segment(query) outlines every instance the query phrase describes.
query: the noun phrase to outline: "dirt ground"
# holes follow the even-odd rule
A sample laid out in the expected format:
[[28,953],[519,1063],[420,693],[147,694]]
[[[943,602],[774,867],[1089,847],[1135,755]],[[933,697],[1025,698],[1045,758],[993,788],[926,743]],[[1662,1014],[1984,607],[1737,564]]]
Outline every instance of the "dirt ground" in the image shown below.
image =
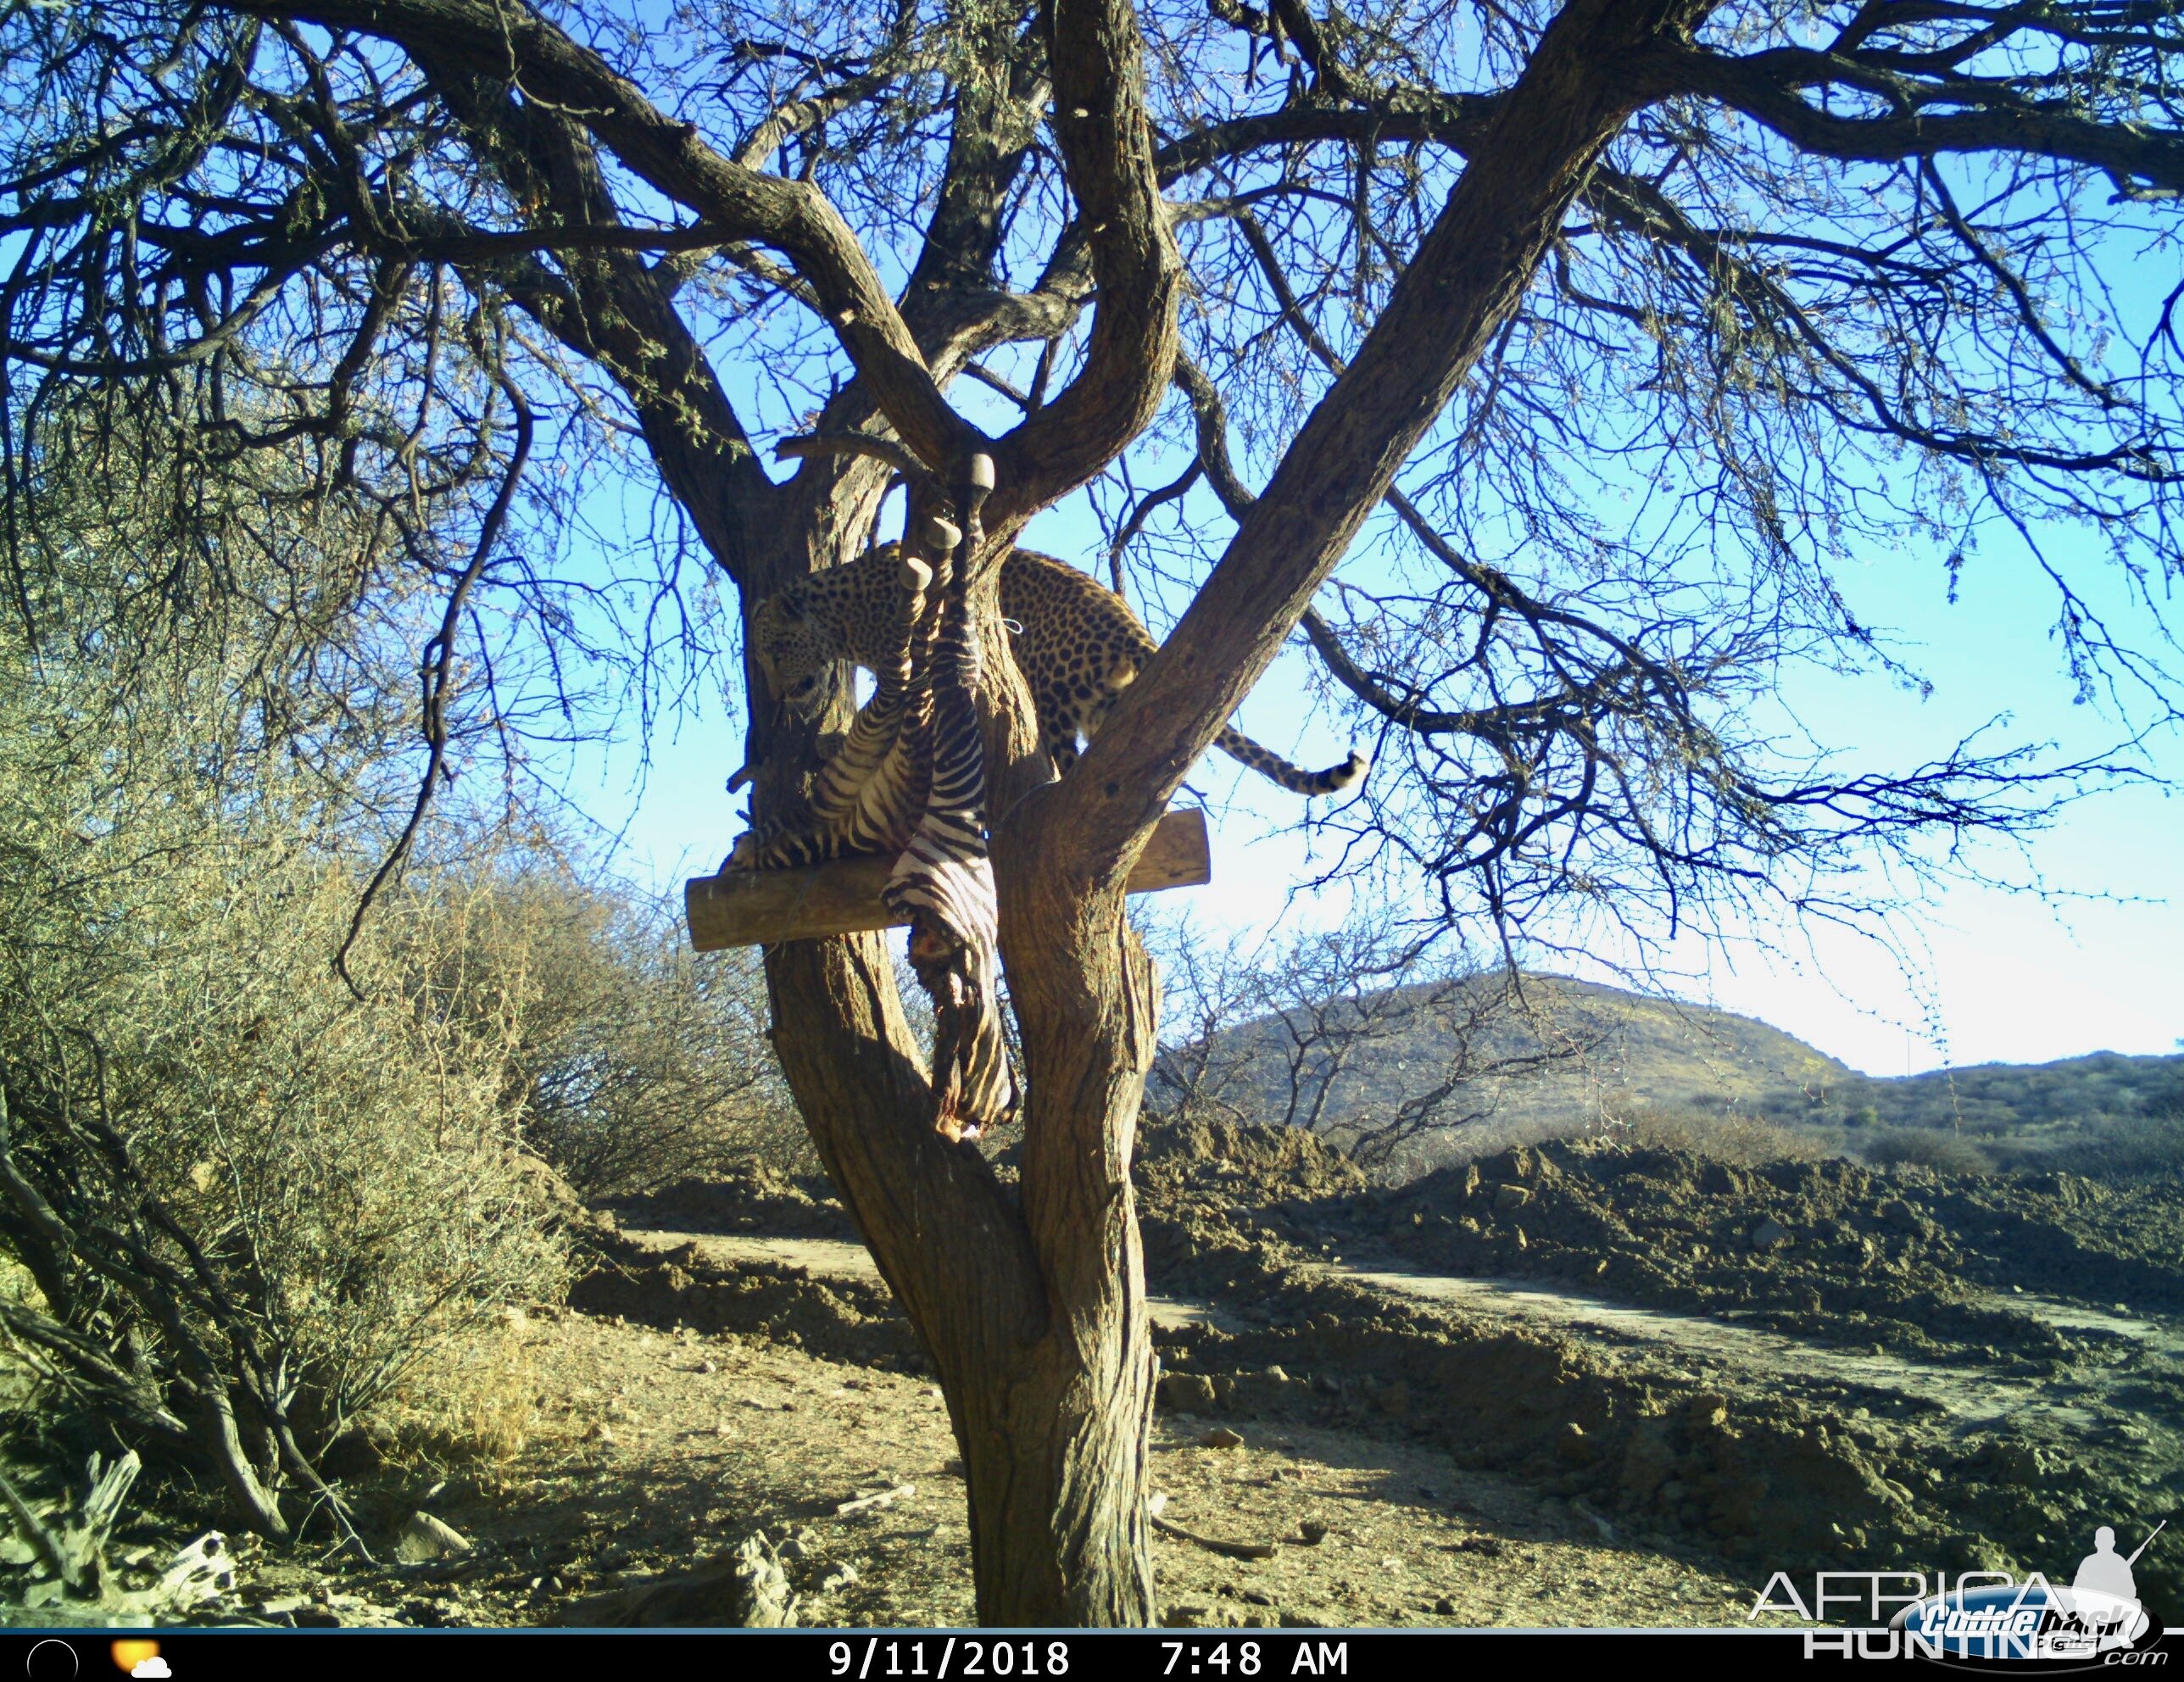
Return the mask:
[[[730,1334],[700,1338],[574,1313],[526,1324],[514,1334],[535,1371],[554,1378],[534,1432],[521,1455],[492,1475],[448,1481],[427,1504],[476,1546],[458,1572],[424,1567],[408,1573],[267,1564],[250,1575],[235,1610],[266,1620],[495,1625],[541,1622],[575,1596],[649,1580],[760,1529],[772,1541],[800,1596],[799,1623],[850,1625],[964,1625],[973,1617],[961,1477],[943,1406],[929,1382]],[[1627,1544],[1580,1503],[1541,1499],[1521,1480],[1461,1467],[1435,1449],[1306,1424],[1248,1429],[1237,1447],[1205,1447],[1211,1419],[1165,1414],[1157,1425],[1154,1480],[1164,1520],[1217,1541],[1280,1543],[1272,1560],[1231,1559],[1167,1534],[1156,1534],[1156,1566],[1168,1622],[1201,1624],[1546,1626],[1718,1624],[1741,1619],[1752,1591],[1716,1562]],[[836,1507],[880,1491],[908,1490],[886,1504],[837,1517]]]
[[[1808,1161],[1752,1170],[1663,1151],[1574,1146],[1513,1150],[1387,1190],[1303,1136],[1201,1128],[1149,1137],[1138,1175],[1162,1376],[1155,1440],[1156,1565],[1165,1617],[1178,1625],[1736,1625],[1774,1569],[2003,1567],[2067,1572],[2102,1523],[2135,1540],[2184,1503],[2184,1190],[2121,1191],[2056,1174],[1964,1179]],[[469,1428],[461,1455],[396,1427],[345,1445],[338,1469],[380,1563],[340,1552],[240,1551],[237,1590],[207,1615],[268,1624],[518,1625],[579,1617],[599,1594],[656,1581],[762,1534],[810,1625],[956,1625],[972,1617],[961,1480],[944,1410],[910,1331],[822,1186],[767,1179],[685,1188],[619,1211],[623,1229],[566,1306],[511,1317],[480,1345],[500,1412]],[[470,1550],[418,1565],[391,1562],[389,1544],[417,1511],[455,1526]],[[2138,1568],[2142,1594],[2174,1623],[2184,1577],[2158,1545]],[[150,1558],[203,1518],[149,1516],[122,1540]]]
[[[1342,1166],[1313,1162],[1312,1143],[1214,1128],[1157,1139],[1144,1167],[1148,1253],[1165,1288],[1231,1295],[1244,1335],[1184,1354],[1184,1369],[1257,1387],[1253,1369],[1338,1361],[1346,1373],[1432,1399],[1431,1429],[1457,1450],[1585,1492],[1625,1523],[1711,1542],[1735,1560],[2064,1569],[2099,1523],[2142,1537],[2184,1499],[2184,1186],[2114,1188],[2058,1172],[1958,1178],[1909,1167],[1881,1173],[1838,1161],[1741,1167],[1674,1152],[1579,1145],[1511,1150],[1391,1190],[1345,1184]],[[2158,1594],[2183,1600],[2184,1573],[2157,1547],[2141,1573]]]

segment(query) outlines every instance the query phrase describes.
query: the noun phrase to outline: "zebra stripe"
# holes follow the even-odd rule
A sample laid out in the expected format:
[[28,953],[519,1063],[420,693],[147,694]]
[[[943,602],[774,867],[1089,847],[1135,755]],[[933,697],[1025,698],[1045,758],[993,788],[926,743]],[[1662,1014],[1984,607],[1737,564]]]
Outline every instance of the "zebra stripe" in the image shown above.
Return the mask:
[[932,1076],[937,1128],[954,1138],[971,1139],[1012,1116],[1017,1099],[998,1010],[998,896],[987,844],[983,753],[975,699],[983,671],[968,611],[968,577],[980,537],[977,512],[981,493],[972,487],[957,501],[965,519],[958,562],[950,571],[929,663],[931,705],[922,732],[931,769],[923,812],[892,870],[883,899],[911,923],[911,960],[935,1006],[936,1026]]

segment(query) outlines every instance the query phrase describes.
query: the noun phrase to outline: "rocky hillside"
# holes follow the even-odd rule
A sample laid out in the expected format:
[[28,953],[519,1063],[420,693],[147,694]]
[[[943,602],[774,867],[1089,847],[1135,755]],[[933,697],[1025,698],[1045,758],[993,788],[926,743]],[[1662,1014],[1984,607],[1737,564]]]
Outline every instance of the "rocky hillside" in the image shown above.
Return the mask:
[[[2067,1145],[2074,1133],[2142,1123],[2184,1110],[2184,1056],[2126,1056],[2109,1052],[2038,1066],[1992,1065],[1890,1079],[1866,1077],[1780,1028],[1734,1012],[1553,976],[1534,976],[1473,1044],[1474,1063],[1526,1057],[1553,1046],[1571,1052],[1542,1072],[1480,1083],[1446,1107],[1449,1115],[1490,1111],[1490,1122],[1471,1130],[1481,1149],[1570,1134],[1607,1119],[1639,1122],[1649,1116],[1736,1116],[1818,1129],[1952,1128],[1981,1138],[2050,1147]],[[1323,1050],[1299,1057],[1295,1022],[1269,1016],[1228,1030],[1216,1041],[1216,1055],[1232,1071],[1228,1091],[1248,1093],[1257,1120],[1277,1121],[1290,1110],[1294,1066],[1300,1114],[1318,1101],[1324,1122],[1389,1110],[1444,1078],[1460,1050],[1448,1022],[1462,1013],[1435,1009],[1427,989],[1405,989],[1373,996],[1373,1032],[1356,1036],[1334,1070]]]

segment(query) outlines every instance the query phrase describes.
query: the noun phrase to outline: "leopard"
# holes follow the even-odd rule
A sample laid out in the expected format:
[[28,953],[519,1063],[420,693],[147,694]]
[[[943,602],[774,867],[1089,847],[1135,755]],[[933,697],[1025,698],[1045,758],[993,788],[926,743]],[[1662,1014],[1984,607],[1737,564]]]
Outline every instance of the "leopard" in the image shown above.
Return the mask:
[[[1010,629],[1011,650],[1033,699],[1040,743],[1057,776],[1066,776],[1158,648],[1126,600],[1084,571],[1056,557],[1016,548],[1002,561],[999,583],[1000,611]],[[895,543],[875,546],[854,561],[817,572],[764,599],[751,615],[749,643],[755,660],[776,697],[794,707],[817,694],[831,665],[845,660],[875,673],[886,659],[900,598]],[[1213,745],[1283,788],[1308,797],[1334,794],[1358,783],[1370,766],[1367,756],[1353,750],[1342,764],[1317,771],[1302,769],[1235,730],[1224,727]]]

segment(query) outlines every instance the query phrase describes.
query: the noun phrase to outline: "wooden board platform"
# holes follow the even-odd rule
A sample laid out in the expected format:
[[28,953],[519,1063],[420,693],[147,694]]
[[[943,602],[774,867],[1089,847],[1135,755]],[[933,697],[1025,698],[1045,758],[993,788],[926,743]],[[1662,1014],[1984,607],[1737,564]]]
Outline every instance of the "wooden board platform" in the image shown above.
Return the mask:
[[[888,856],[843,859],[800,869],[769,872],[738,871],[686,882],[686,912],[694,949],[705,951],[881,929],[903,922],[890,914],[880,898],[894,861]],[[1210,849],[1204,813],[1194,808],[1169,811],[1156,828],[1125,887],[1132,894],[1203,884],[1211,881]]]

